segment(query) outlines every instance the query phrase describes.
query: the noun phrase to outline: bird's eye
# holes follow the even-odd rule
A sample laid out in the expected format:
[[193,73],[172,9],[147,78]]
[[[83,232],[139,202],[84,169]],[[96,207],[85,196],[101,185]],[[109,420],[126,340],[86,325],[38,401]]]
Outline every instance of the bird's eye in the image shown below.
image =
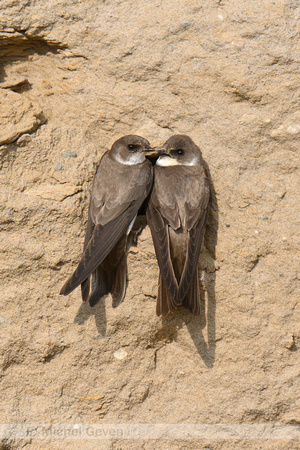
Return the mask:
[[183,149],[180,149],[176,150],[177,155],[184,155],[184,150]]
[[128,147],[129,150],[132,151],[136,151],[137,147],[137,146],[133,144],[129,144]]

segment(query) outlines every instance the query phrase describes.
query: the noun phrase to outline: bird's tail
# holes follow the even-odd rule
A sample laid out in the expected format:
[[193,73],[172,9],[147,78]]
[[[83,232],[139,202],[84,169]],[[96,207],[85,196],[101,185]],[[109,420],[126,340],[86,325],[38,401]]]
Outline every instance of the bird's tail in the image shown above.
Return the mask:
[[[198,271],[196,270],[193,277],[192,281],[187,294],[182,301],[181,305],[189,310],[192,314],[196,316],[200,315],[200,296],[198,275]],[[158,297],[157,295],[156,312],[157,316],[162,315],[164,318],[169,312],[173,312],[176,308],[174,302],[170,296],[169,293],[161,276],[159,273]]]
[[125,235],[120,239],[116,245],[94,272],[93,277],[93,283],[92,292],[89,298],[90,306],[94,306],[102,297],[110,293],[112,297],[112,306],[117,307],[124,299],[126,293],[127,281],[127,256],[126,252],[127,236]]
[[92,292],[88,299],[89,301],[90,306],[93,307],[101,298],[109,293],[109,286],[106,273],[103,269],[101,265],[95,270],[95,271],[92,275]]
[[90,278],[89,276],[81,285],[81,294],[83,302],[86,302],[88,300],[90,292]]

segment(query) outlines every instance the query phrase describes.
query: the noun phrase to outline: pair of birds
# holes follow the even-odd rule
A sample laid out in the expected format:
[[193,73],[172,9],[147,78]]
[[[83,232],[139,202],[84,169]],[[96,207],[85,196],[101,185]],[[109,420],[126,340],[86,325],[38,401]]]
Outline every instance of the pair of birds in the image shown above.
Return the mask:
[[[82,301],[88,301],[93,307],[103,295],[111,294],[113,307],[118,306],[125,296],[127,279],[126,247],[129,233],[142,206],[146,205],[146,216],[151,232],[160,270],[156,311],[157,315],[165,316],[180,306],[184,306],[195,315],[200,315],[200,304],[197,266],[207,219],[210,196],[209,182],[200,150],[187,135],[175,135],[168,139],[160,150],[153,149],[148,141],[140,136],[130,135],[118,139],[102,157],[93,183],[85,238],[83,255],[75,271],[62,287],[60,294],[67,295],[81,284]],[[92,275],[92,290],[90,279]]]

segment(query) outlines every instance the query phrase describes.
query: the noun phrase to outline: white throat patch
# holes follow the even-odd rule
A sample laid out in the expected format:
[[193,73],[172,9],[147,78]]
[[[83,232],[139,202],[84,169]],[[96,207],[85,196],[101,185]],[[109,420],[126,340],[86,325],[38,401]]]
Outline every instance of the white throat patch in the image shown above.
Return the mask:
[[191,166],[192,166],[196,165],[199,161],[197,157],[194,157],[190,162],[186,163],[184,163],[184,165]]
[[192,166],[196,165],[198,163],[198,159],[199,158],[195,157],[189,162],[178,162],[178,160],[174,158],[167,156],[160,156],[156,162],[156,165],[164,167],[173,166],[179,165]]
[[179,165],[177,160],[168,156],[161,156],[157,159],[156,164],[156,165],[164,167],[173,166]]
[[115,155],[115,159],[120,163],[126,165],[136,165],[141,163],[145,161],[145,155],[141,152],[136,152],[138,153],[133,153],[129,155],[129,157],[125,159],[120,156],[120,154],[117,154]]

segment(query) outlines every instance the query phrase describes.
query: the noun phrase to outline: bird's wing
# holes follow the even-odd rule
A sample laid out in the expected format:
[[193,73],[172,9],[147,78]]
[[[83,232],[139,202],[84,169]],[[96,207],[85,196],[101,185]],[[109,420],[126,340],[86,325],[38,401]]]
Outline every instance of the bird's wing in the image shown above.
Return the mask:
[[168,291],[174,304],[177,305],[178,284],[175,275],[170,252],[170,243],[168,227],[160,211],[155,206],[151,195],[146,214],[148,223],[150,228],[161,275],[164,282],[164,284]]
[[159,274],[158,289],[156,308],[156,312],[157,316],[163,315],[161,316],[164,317],[170,312],[174,312],[175,308],[169,293],[166,287],[162,278],[161,273]]
[[95,226],[93,233],[80,261],[74,273],[65,283],[60,292],[60,294],[67,295],[86,280],[90,275],[106,257],[123,234],[127,232],[130,222],[134,219],[143,200],[139,202],[133,202],[125,211],[110,222],[103,226],[99,224]]
[[179,285],[179,299],[182,300],[187,293],[193,278],[194,273],[197,267],[206,224],[207,220],[210,194],[208,179],[205,177],[191,177],[190,179],[194,184],[193,192],[196,194],[185,203],[185,225],[188,232],[188,237],[186,255],[185,261]]
[[208,209],[207,209],[203,211],[202,210],[198,221],[193,228],[189,231],[188,236],[187,252],[179,285],[178,298],[181,302],[186,295],[192,282],[195,271],[197,268],[200,252],[204,234],[206,221],[207,221]]
[[[111,164],[106,154],[102,159],[105,158],[104,163],[100,164],[95,179],[92,191],[89,214],[93,228],[90,238],[86,246],[82,257],[77,268],[61,289],[60,294],[67,295],[79,285],[83,283],[82,294],[85,299],[88,286],[87,278],[93,272],[109,253],[122,235],[127,232],[130,225],[136,216],[140,207],[146,198],[151,188],[153,177],[151,163],[141,164],[140,167],[134,167],[129,170],[127,166],[121,167]],[[126,185],[120,184],[120,176],[124,181],[124,173],[125,175]],[[86,240],[91,230],[91,229],[86,232]]]

